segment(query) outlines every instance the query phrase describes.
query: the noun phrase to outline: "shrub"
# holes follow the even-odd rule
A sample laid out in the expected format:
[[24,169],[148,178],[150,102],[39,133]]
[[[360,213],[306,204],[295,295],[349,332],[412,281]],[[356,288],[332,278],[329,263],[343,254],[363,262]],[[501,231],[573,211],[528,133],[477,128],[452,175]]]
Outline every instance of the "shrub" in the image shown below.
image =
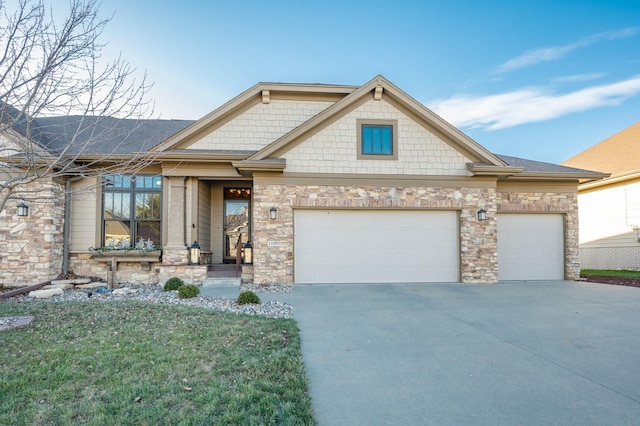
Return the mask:
[[246,291],[241,293],[240,293],[237,300],[237,303],[241,305],[246,304],[257,304],[261,303],[259,298],[256,294],[251,291]]
[[194,285],[182,285],[182,286],[178,288],[178,296],[180,299],[184,299],[191,298],[198,296],[200,292],[198,286]]
[[164,291],[172,291],[177,290],[182,286],[184,285],[184,281],[177,277],[172,277],[167,280],[164,285]]

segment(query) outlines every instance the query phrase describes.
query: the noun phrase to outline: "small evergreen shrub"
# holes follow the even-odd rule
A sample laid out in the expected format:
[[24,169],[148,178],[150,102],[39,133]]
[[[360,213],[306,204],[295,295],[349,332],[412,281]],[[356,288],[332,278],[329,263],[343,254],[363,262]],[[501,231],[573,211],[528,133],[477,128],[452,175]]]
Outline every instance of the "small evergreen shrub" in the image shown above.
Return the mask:
[[172,277],[167,280],[164,285],[164,291],[172,291],[177,290],[182,286],[184,285],[184,281],[177,277]]
[[200,292],[198,286],[194,285],[182,285],[182,286],[178,288],[178,296],[180,299],[184,299],[191,298],[198,296]]
[[261,303],[259,298],[256,294],[251,291],[246,291],[241,293],[240,293],[237,300],[237,303],[241,305],[246,304],[257,304]]

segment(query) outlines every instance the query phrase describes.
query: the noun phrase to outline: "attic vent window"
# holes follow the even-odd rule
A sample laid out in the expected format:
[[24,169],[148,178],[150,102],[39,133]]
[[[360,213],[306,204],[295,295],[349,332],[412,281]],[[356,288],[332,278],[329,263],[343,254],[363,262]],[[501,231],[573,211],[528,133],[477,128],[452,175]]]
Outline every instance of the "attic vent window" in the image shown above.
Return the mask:
[[357,127],[358,159],[367,160],[397,160],[398,146],[397,125],[397,121],[393,120],[357,120]]

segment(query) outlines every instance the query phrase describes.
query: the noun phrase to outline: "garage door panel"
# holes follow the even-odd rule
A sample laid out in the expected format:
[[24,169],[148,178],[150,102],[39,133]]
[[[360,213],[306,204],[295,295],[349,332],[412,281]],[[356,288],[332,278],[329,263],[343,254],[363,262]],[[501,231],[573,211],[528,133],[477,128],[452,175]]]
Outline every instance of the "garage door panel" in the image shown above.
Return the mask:
[[498,214],[498,267],[500,280],[558,280],[564,278],[564,243],[563,216],[559,214]]
[[457,282],[459,274],[458,221],[457,212],[398,211],[308,210],[297,210],[294,215],[295,237],[295,282],[300,283],[398,282]]

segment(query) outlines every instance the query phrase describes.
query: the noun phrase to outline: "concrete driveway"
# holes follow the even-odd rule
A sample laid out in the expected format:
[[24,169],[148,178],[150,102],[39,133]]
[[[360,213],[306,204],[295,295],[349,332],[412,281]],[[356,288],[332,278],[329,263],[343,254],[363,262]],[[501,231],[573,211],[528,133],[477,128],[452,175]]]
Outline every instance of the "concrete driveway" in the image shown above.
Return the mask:
[[543,425],[640,424],[640,288],[568,282],[514,282],[495,285],[449,284],[340,285],[297,286],[290,294],[260,295],[265,300],[282,300],[294,305],[296,319],[301,330],[302,348],[317,420],[320,425],[425,425],[520,424]]

